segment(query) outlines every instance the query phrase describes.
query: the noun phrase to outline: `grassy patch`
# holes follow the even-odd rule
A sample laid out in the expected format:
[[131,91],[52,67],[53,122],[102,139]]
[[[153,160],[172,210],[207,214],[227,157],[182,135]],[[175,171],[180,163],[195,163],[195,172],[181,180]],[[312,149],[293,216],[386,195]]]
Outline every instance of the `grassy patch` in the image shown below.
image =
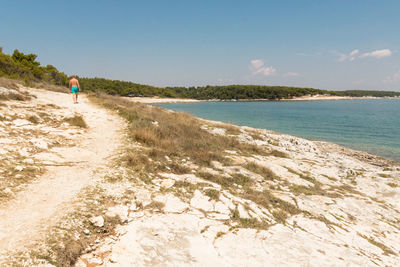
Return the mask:
[[196,174],[206,180],[216,183],[220,185],[224,188],[228,189],[232,187],[234,183],[233,179],[231,178],[220,175],[212,174],[208,172],[200,172]]
[[6,94],[0,94],[0,100],[8,100],[25,101],[30,99],[30,97],[29,96],[25,96],[19,93],[10,92]]
[[8,89],[16,89],[20,88],[18,87],[18,83],[14,80],[9,79],[2,77],[0,77],[0,86]]
[[[74,266],[77,260],[85,251],[88,246],[94,246],[96,240],[100,240],[109,235],[115,234],[114,229],[122,221],[117,217],[113,217],[104,216],[103,211],[110,206],[114,206],[119,202],[131,200],[131,196],[125,195],[121,199],[113,196],[107,195],[105,191],[99,187],[88,187],[81,192],[77,199],[79,200],[75,210],[64,217],[57,226],[50,228],[44,244],[41,244],[38,249],[31,252],[30,257],[33,261],[44,260],[56,266]],[[92,217],[102,215],[104,219],[104,227],[96,227],[88,220]]]
[[272,214],[276,222],[279,223],[285,224],[287,217],[288,219],[288,215],[285,211],[281,210],[276,210],[278,211],[273,211]]
[[158,210],[160,211],[164,208],[165,204],[161,202],[157,201],[152,201],[152,202],[145,207],[145,208],[149,209]]
[[[242,195],[243,197],[252,201],[259,205],[269,209],[273,208],[275,212],[279,212],[279,210],[280,210],[291,215],[295,215],[301,213],[302,211],[294,205],[277,197],[274,196],[267,190],[262,191],[262,192],[250,189],[249,189],[244,193]],[[284,216],[279,216],[282,217]]]
[[277,157],[286,158],[290,158],[288,154],[284,152],[277,150],[271,150],[269,153],[269,155]]
[[11,194],[4,193],[3,194],[4,190],[11,190],[12,192],[16,192],[20,190],[22,185],[30,182],[45,172],[45,169],[38,163],[34,163],[34,165],[27,164],[22,162],[24,158],[19,155],[20,154],[11,153],[6,155],[10,159],[1,159],[0,162],[0,200],[9,198]]
[[338,179],[327,175],[325,174],[323,174],[321,175],[327,178],[332,181],[338,181]]
[[301,178],[305,180],[315,184],[319,184],[319,183],[316,179],[312,177],[307,173],[309,175],[306,175],[302,173],[295,171],[295,170],[288,167],[285,167],[288,171],[299,176]]
[[206,196],[210,197],[210,199],[217,201],[219,200],[220,195],[220,191],[213,189],[206,189],[204,192]]
[[220,231],[216,234],[216,235],[214,240],[221,237],[227,233]]
[[72,126],[74,126],[82,128],[87,128],[88,126],[85,121],[83,117],[80,115],[74,115],[73,117],[65,118],[62,120],[68,123]]
[[32,123],[34,124],[38,124],[40,119],[36,116],[34,115],[29,115],[31,116],[27,116],[26,119]]
[[381,243],[378,241],[377,241],[371,237],[365,236],[367,235],[363,235],[359,233],[358,234],[359,236],[365,239],[370,243],[376,246],[382,250],[383,252],[384,250],[384,254],[389,255],[389,254],[394,255],[398,255],[394,251],[382,243]]
[[264,221],[260,221],[255,218],[233,218],[232,216],[232,220],[238,223],[237,228],[248,228],[255,229],[266,230],[272,225]]
[[123,117],[129,122],[129,136],[132,140],[140,143],[150,149],[157,149],[161,156],[188,158],[194,163],[201,166],[210,166],[212,161],[225,162],[225,150],[236,150],[242,153],[252,154],[262,152],[263,149],[254,145],[240,143],[236,138],[227,136],[214,135],[203,129],[201,121],[190,115],[185,113],[175,112],[169,112],[161,108],[134,103],[116,97],[101,95],[97,95],[91,99],[110,109],[116,110]]
[[279,176],[278,176],[272,171],[268,168],[260,165],[253,162],[248,162],[244,167],[250,171],[260,175],[266,179],[267,180],[275,180],[279,179]]

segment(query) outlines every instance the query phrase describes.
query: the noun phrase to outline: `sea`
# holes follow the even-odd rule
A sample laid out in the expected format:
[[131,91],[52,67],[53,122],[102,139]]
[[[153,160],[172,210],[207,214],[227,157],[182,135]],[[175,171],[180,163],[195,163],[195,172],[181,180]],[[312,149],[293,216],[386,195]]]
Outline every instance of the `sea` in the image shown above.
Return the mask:
[[162,104],[157,105],[168,109],[190,113],[201,118],[232,123],[238,125],[271,130],[313,140],[327,141],[395,160],[400,162],[400,99],[358,99],[354,100],[297,101],[243,101],[233,102],[229,101]]

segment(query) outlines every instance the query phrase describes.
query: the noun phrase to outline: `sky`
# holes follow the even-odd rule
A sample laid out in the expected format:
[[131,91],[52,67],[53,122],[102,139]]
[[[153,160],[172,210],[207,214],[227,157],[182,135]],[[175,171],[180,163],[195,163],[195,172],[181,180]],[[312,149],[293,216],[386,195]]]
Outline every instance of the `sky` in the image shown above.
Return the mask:
[[21,52],[37,54],[42,65],[52,64],[65,73],[88,77],[100,77],[130,81],[158,86],[189,86],[243,84],[298,86],[337,90],[355,89],[400,91],[400,1],[396,0],[237,0],[168,0],[128,1],[82,0],[78,1],[30,0],[0,0],[0,45],[7,54],[18,48]]

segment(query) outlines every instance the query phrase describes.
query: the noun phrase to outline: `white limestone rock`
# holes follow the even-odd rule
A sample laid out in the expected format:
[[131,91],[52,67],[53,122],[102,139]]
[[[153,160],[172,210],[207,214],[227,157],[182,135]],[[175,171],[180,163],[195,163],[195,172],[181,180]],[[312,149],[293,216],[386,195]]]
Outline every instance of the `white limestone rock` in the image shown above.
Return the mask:
[[110,207],[106,213],[105,215],[111,217],[116,217],[118,216],[121,220],[124,223],[128,221],[128,213],[129,208],[128,206],[118,205],[119,206]]
[[210,198],[209,197],[204,195],[198,190],[197,189],[194,193],[194,195],[190,202],[190,205],[195,208],[203,210],[207,212],[210,212],[214,210],[213,203],[210,202]]
[[179,198],[171,195],[168,195],[166,200],[164,208],[164,212],[178,213],[182,213],[183,212],[189,208],[189,205],[180,200]]
[[41,149],[46,149],[44,150],[48,149],[48,143],[41,139],[35,138],[33,138],[30,140],[33,145]]
[[13,121],[13,124],[18,127],[29,125],[31,124],[29,121],[21,119],[17,119]]
[[175,184],[175,180],[171,179],[165,179],[161,182],[160,186],[164,188],[168,188],[167,189],[171,187]]
[[104,225],[104,218],[101,216],[98,216],[90,218],[90,220],[89,220],[94,226],[99,227],[103,227]]

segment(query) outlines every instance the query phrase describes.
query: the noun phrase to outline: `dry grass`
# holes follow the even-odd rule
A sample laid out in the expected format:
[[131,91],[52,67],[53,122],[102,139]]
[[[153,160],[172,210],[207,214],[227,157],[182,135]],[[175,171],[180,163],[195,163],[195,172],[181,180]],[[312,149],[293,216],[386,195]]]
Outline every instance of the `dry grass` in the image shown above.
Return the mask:
[[280,178],[275,173],[268,168],[260,165],[253,162],[248,162],[244,167],[250,171],[260,175],[266,179],[267,180],[274,181],[272,180],[277,180]]
[[204,192],[206,196],[210,197],[210,199],[217,201],[219,201],[220,193],[220,191],[213,189],[206,189]]
[[388,247],[382,243],[381,243],[378,241],[377,241],[371,237],[365,236],[367,235],[363,235],[359,233],[358,234],[359,236],[365,239],[370,243],[381,249],[384,253],[386,255],[390,255],[388,254],[394,255],[398,255],[398,254]]
[[40,120],[36,115],[29,115],[31,116],[27,116],[26,119],[34,124],[38,124]]
[[72,117],[66,118],[65,117],[63,121],[67,122],[72,126],[74,126],[82,128],[87,128],[88,126],[85,121],[83,117],[80,115],[75,115]]
[[[108,195],[104,190],[99,187],[88,187],[83,190],[77,198],[79,204],[74,211],[69,213],[60,221],[59,225],[51,228],[48,233],[45,244],[41,244],[40,249],[31,252],[30,257],[35,261],[42,259],[56,266],[74,266],[77,260],[85,251],[89,246],[94,246],[96,240],[102,240],[104,237],[115,234],[114,228],[121,223],[119,217],[112,217],[104,216],[103,211],[110,206],[113,206],[122,201],[131,201],[133,197],[126,195],[121,199]],[[104,217],[104,226],[100,228],[90,223],[89,218],[100,215]],[[89,234],[83,234],[84,229],[89,230]],[[77,234],[81,234],[79,238],[75,238]]]
[[144,208],[149,209],[151,209],[160,211],[164,208],[165,204],[161,202],[157,201],[152,201],[152,202]]
[[188,158],[194,163],[201,166],[210,166],[212,161],[218,161],[222,162],[226,161],[224,151],[230,149],[235,149],[242,153],[254,154],[255,153],[260,153],[264,150],[254,145],[239,143],[235,138],[224,136],[214,135],[201,128],[202,124],[201,121],[190,115],[185,113],[173,112],[169,112],[162,108],[129,102],[121,98],[103,95],[92,96],[92,100],[102,104],[106,107],[115,110],[129,122],[129,135],[131,139],[151,149],[156,149],[160,158],[167,156],[171,158]]
[[24,95],[20,93],[10,92],[6,94],[0,94],[0,102],[1,100],[5,101],[12,100],[21,101],[25,101],[30,99],[31,98],[27,95]]
[[65,86],[61,86],[47,83],[41,82],[39,83],[35,83],[31,86],[33,87],[47,90],[57,92],[65,93],[69,93],[69,89]]
[[269,153],[269,155],[277,157],[286,158],[290,158],[288,154],[284,152],[276,150],[271,150]]
[[[0,160],[0,200],[4,200],[9,198],[12,196],[8,193],[4,193],[7,188],[13,192],[17,192],[21,189],[21,185],[28,183],[35,179],[41,175],[45,172],[44,168],[37,163],[33,165],[21,162],[25,159],[17,153],[8,153],[10,154],[1,155],[5,157]],[[20,167],[21,169],[16,168]]]
[[231,220],[239,224],[235,227],[233,228],[249,228],[263,230],[267,230],[271,225],[268,223],[264,221],[260,221],[255,218],[240,218],[240,215],[237,206],[236,207],[234,210],[231,210],[232,213],[231,218]]
[[250,189],[248,189],[243,195],[243,197],[252,201],[267,209],[273,208],[276,212],[279,208],[279,210],[282,210],[287,213],[293,215],[301,213],[302,211],[292,204],[279,198],[274,196],[270,191],[266,190],[262,192]]
[[17,81],[9,79],[2,77],[0,77],[0,87],[3,87],[9,89],[17,89],[19,88],[18,85]]

